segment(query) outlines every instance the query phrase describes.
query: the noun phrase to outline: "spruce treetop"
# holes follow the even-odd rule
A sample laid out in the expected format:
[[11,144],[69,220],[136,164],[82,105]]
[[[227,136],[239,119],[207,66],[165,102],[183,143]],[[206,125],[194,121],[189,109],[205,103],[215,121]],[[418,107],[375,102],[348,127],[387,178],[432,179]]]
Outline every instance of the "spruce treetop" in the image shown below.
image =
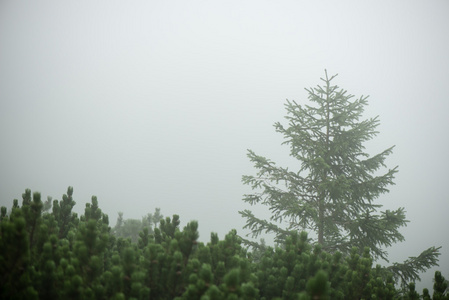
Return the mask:
[[336,75],[329,77],[326,70],[322,85],[312,88],[307,88],[309,104],[302,105],[295,101],[287,100],[285,105],[287,125],[278,122],[274,124],[275,130],[284,136],[284,145],[290,146],[290,155],[298,161],[294,171],[287,168],[277,166],[274,162],[248,149],[248,156],[258,171],[256,175],[243,176],[242,181],[253,189],[254,193],[245,195],[243,200],[252,205],[260,204],[268,206],[272,214],[270,220],[259,219],[249,209],[239,212],[246,220],[245,228],[250,229],[253,237],[270,232],[276,234],[276,241],[282,242],[290,231],[308,231],[316,234],[315,242],[322,245],[324,250],[348,253],[354,247],[361,249],[369,246],[375,258],[387,259],[387,254],[384,248],[405,239],[398,229],[407,223],[404,208],[381,211],[382,206],[375,201],[383,194],[389,192],[388,187],[394,184],[393,179],[399,167],[387,168],[386,158],[392,153],[394,145],[375,155],[370,155],[365,148],[365,143],[373,139],[378,133],[379,117],[363,119],[368,96],[355,97],[333,83]]
[[[326,70],[322,85],[307,89],[309,104],[302,105],[295,101],[287,101],[285,105],[287,126],[278,122],[274,124],[275,130],[284,136],[283,145],[290,146],[290,156],[297,160],[294,171],[277,165],[272,161],[249,150],[247,155],[258,171],[256,175],[242,176],[243,184],[250,185],[254,193],[245,195],[243,200],[252,205],[260,204],[267,206],[272,214],[269,220],[259,219],[249,210],[239,211],[246,220],[245,229],[249,229],[254,238],[263,233],[274,233],[276,242],[283,242],[291,231],[306,231],[312,233],[312,241],[322,247],[325,251],[334,252],[340,251],[348,256],[354,247],[361,250],[367,247],[371,250],[374,259],[380,258],[388,261],[385,248],[405,239],[398,229],[407,224],[404,207],[393,210],[381,210],[383,206],[375,202],[381,195],[389,192],[388,187],[394,184],[393,179],[399,167],[387,168],[386,160],[393,150],[392,146],[377,154],[371,155],[365,150],[365,144],[378,135],[379,117],[363,119],[364,108],[368,105],[367,96],[355,97],[332,83],[337,75],[329,77]],[[403,281],[420,279],[417,273],[437,264],[440,248],[431,247],[423,252],[417,257],[411,257],[403,263],[396,263],[388,268],[395,276]],[[255,242],[245,241],[254,248]]]

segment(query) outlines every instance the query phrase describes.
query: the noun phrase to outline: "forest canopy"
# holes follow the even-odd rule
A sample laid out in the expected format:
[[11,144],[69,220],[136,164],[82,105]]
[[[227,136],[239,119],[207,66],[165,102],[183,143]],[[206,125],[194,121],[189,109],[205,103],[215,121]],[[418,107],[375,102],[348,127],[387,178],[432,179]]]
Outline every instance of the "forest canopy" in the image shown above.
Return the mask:
[[[320,244],[311,245],[306,233],[291,233],[279,248],[266,247],[262,253],[249,252],[235,230],[231,230],[222,241],[213,232],[207,244],[198,242],[198,223],[194,220],[181,229],[179,216],[162,218],[150,234],[147,226],[140,231],[138,241],[133,243],[131,237],[117,237],[109,225],[108,216],[101,212],[97,198],[93,196],[81,217],[71,211],[75,204],[73,199],[73,188],[69,187],[61,201],[54,200],[51,207],[42,202],[40,194],[26,190],[22,197],[22,204],[14,200],[10,211],[5,207],[1,207],[0,224],[0,299],[275,299],[419,299],[413,282],[400,286],[389,269],[374,264],[370,248],[359,249],[354,247],[347,256],[339,252],[326,252]],[[422,291],[423,299],[447,299],[447,282],[440,272],[436,272],[433,296],[427,288]]]

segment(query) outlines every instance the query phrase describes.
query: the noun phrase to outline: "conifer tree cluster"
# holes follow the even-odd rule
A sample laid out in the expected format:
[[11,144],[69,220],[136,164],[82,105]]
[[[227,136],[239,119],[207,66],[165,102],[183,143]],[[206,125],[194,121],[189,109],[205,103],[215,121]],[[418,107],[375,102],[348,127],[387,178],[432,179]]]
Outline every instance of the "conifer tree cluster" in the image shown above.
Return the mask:
[[41,201],[41,194],[26,190],[22,197],[22,205],[15,199],[9,212],[6,207],[1,207],[0,222],[0,299],[218,299],[419,299],[448,299],[447,282],[440,272],[436,272],[433,296],[426,288],[420,296],[412,282],[404,290],[398,289],[393,274],[387,269],[374,265],[369,247],[362,249],[352,248],[348,256],[338,251],[332,253],[325,251],[320,244],[311,244],[306,233],[290,233],[279,248],[266,247],[257,257],[246,249],[236,231],[232,229],[222,241],[212,232],[209,243],[198,242],[198,222],[192,221],[181,230],[179,216],[162,218],[151,234],[146,226],[142,230],[136,243],[130,238],[117,237],[112,231],[107,215],[102,212],[96,196],[87,204],[83,215],[79,216],[71,211],[75,204],[73,198],[73,188],[69,187],[61,201],[54,200],[50,207]]
[[149,213],[140,219],[123,219],[123,212],[119,212],[116,224],[112,229],[112,232],[115,236],[125,238],[131,238],[131,241],[135,243],[138,241],[140,232],[146,230],[149,234],[153,234],[153,230],[159,223],[163,218],[163,216],[160,212],[160,208],[156,208],[154,213]]

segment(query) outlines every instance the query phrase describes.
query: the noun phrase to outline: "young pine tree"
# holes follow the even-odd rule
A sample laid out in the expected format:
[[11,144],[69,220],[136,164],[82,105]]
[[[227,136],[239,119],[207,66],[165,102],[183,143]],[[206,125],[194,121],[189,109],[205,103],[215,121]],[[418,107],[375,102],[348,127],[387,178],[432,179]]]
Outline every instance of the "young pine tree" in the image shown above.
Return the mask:
[[[290,145],[290,155],[298,161],[296,171],[277,166],[274,162],[249,150],[248,156],[258,170],[257,176],[243,176],[243,183],[251,186],[255,193],[244,196],[244,201],[253,205],[258,204],[267,205],[272,213],[270,220],[259,219],[249,209],[239,212],[246,220],[245,228],[250,229],[254,238],[263,232],[274,232],[277,242],[282,242],[290,231],[299,231],[304,230],[316,233],[316,243],[321,244],[324,250],[332,252],[339,251],[348,254],[353,246],[362,249],[369,246],[375,259],[380,258],[387,260],[387,254],[384,248],[405,239],[398,229],[407,223],[403,209],[380,211],[381,205],[375,203],[376,198],[389,191],[388,187],[392,184],[397,167],[388,169],[385,164],[386,159],[392,152],[393,146],[373,156],[366,152],[364,144],[377,136],[378,117],[366,119],[361,119],[367,102],[367,97],[363,96],[357,99],[331,82],[337,76],[328,77],[327,71],[322,85],[308,89],[310,105],[301,105],[294,101],[286,101],[288,127],[278,123],[274,124],[276,131],[284,135],[284,144]],[[436,263],[435,257],[439,255],[438,251],[428,251],[429,255],[423,258],[422,264]],[[284,228],[281,224],[287,224]]]

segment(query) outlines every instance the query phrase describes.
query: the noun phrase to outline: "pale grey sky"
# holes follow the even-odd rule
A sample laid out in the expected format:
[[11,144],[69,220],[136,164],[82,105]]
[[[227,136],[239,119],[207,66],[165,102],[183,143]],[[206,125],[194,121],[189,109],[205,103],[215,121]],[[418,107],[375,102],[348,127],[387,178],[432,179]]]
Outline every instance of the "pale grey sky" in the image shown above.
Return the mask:
[[[124,211],[124,218],[139,218],[159,206],[164,215],[179,214],[183,224],[194,219],[199,221],[201,240],[208,241],[211,230],[222,236],[234,227],[241,233],[244,221],[237,212],[248,207],[241,201],[242,195],[251,191],[240,183],[242,175],[255,172],[245,155],[248,148],[294,170],[286,147],[280,145],[283,138],[274,132],[273,122],[283,121],[285,98],[306,103],[305,87],[315,86],[326,68],[330,74],[339,73],[335,83],[357,96],[370,95],[366,117],[380,115],[380,134],[368,147],[374,153],[396,144],[395,152],[388,161],[388,166],[400,165],[395,187],[380,200],[388,208],[405,207],[410,224],[403,231],[407,241],[391,248],[391,261],[401,261],[433,245],[443,246],[440,269],[449,278],[449,239],[446,231],[449,226],[448,166],[449,130],[447,89],[449,82],[449,1],[19,1],[1,1],[0,10],[0,205],[10,208],[13,198],[20,198],[26,187],[59,200],[69,185],[73,185],[77,211],[81,213],[92,195],[97,195],[101,207],[114,225],[118,211]],[[425,276],[425,287],[430,285],[433,270]]]

